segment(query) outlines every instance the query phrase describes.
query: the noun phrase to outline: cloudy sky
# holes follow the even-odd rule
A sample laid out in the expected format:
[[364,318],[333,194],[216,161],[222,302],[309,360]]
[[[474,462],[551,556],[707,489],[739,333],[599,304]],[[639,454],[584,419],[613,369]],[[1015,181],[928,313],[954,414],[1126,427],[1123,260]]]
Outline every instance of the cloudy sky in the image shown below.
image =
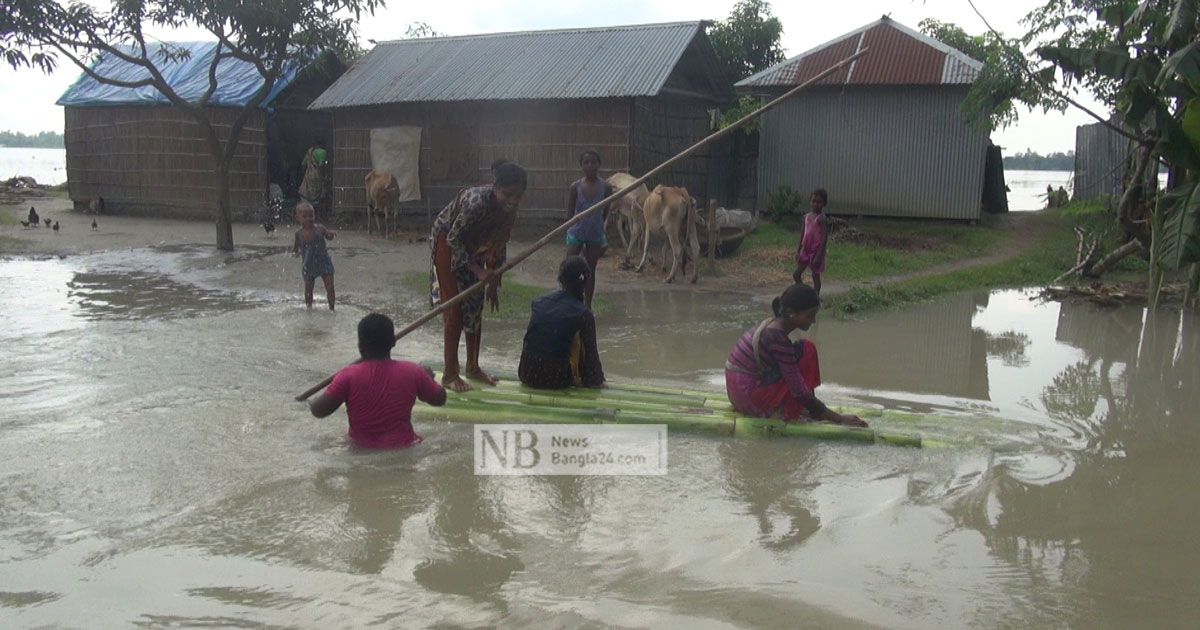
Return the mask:
[[[553,0],[447,0],[419,2],[391,0],[386,9],[361,21],[360,38],[382,40],[400,38],[409,22],[422,21],[449,35],[523,30],[599,26],[704,19],[719,20],[727,16],[735,0],[610,0],[594,3]],[[986,29],[965,0],[848,0],[840,2],[805,0],[776,1],[772,8],[784,25],[783,44],[789,57],[889,14],[891,18],[914,29],[926,16],[958,24],[973,33]],[[73,67],[63,66],[50,77],[31,70],[14,71],[5,64],[0,71],[0,130],[31,132],[62,129],[63,110],[53,103],[78,75]],[[1075,126],[1092,121],[1080,111],[1063,114],[1023,113],[1018,124],[995,133],[993,139],[1011,153],[1029,148],[1042,153],[1073,149]],[[976,4],[994,27],[1009,35],[1021,33],[1019,19],[1042,2],[1038,0],[976,0]],[[202,39],[202,31],[160,34],[165,38]]]

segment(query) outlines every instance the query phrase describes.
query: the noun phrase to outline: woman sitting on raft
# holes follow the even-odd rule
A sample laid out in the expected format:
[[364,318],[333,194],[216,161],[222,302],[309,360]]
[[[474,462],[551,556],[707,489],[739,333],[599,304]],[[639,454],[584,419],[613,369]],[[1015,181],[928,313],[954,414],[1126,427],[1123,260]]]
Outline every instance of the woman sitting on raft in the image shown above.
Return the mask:
[[532,314],[524,339],[518,371],[519,380],[527,386],[544,389],[560,389],[575,386],[605,388],[605,379],[597,350],[595,317],[583,302],[591,268],[582,256],[569,256],[560,263],[558,278],[561,290],[539,297],[532,302]]
[[815,321],[821,302],[814,289],[804,284],[793,284],[772,302],[774,317],[745,332],[734,347],[726,363],[727,397],[738,412],[752,417],[779,418],[789,421],[812,419],[852,426],[866,427],[866,423],[856,416],[840,414],[830,409],[817,399],[813,390],[820,384],[819,365],[815,345],[806,340],[794,343],[787,336],[795,329],[808,330]]

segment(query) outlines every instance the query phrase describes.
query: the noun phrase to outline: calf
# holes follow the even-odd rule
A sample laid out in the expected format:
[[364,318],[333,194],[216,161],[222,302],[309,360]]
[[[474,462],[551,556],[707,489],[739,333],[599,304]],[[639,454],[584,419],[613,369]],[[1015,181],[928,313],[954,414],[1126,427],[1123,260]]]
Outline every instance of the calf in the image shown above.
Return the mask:
[[400,192],[397,180],[392,174],[372,169],[367,175],[365,179],[367,198],[367,223],[368,235],[372,230],[372,223],[382,215],[381,231],[386,238],[389,233],[387,227],[389,216],[392,220],[392,228],[395,229]]
[[699,245],[696,227],[696,213],[695,204],[685,188],[658,185],[648,196],[643,207],[645,229],[642,258],[636,269],[640,272],[643,268],[646,261],[651,237],[658,234],[665,235],[671,247],[673,263],[665,282],[673,282],[681,265],[686,268],[685,245],[689,251],[693,265],[689,281],[693,283],[697,280],[696,263],[699,259]]
[[[625,258],[628,259],[637,245],[644,229],[643,205],[650,193],[644,183],[639,186],[618,200],[610,207],[609,218],[617,222],[618,231],[626,248]],[[637,178],[627,173],[618,172],[609,177],[607,181],[615,191],[620,190],[635,182]]]

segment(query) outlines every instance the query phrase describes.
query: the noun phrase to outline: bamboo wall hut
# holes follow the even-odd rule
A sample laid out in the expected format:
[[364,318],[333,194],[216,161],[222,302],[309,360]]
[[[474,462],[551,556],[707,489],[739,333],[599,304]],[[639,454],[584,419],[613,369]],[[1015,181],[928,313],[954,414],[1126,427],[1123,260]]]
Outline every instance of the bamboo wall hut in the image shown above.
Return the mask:
[[[419,183],[401,209],[408,213],[435,214],[463,187],[489,182],[492,162],[500,157],[515,161],[527,168],[531,184],[522,203],[522,215],[560,218],[564,215],[569,184],[580,176],[578,160],[581,151],[592,147],[602,153],[602,177],[621,170],[641,174],[710,133],[711,111],[734,97],[732,87],[724,77],[701,21],[661,24],[507,33],[380,42],[310,106],[333,114],[333,154],[335,207],[341,215],[365,211],[364,177],[374,165],[390,160],[397,177]],[[685,186],[698,197],[707,194],[708,158],[704,155],[685,160],[656,182]],[[373,137],[386,129],[407,129],[419,143],[411,159],[397,160],[372,149]]]
[[[127,88],[103,84],[84,74],[57,101],[65,110],[65,145],[69,196],[79,208],[95,196],[103,196],[107,212],[189,218],[212,218],[217,206],[214,157],[198,124],[153,87]],[[307,67],[286,69],[259,110],[251,114],[243,129],[230,174],[232,211],[235,219],[258,219],[270,183],[279,183],[286,196],[294,191],[299,182],[299,166],[304,153],[317,139],[327,139],[331,131],[329,116],[306,108],[345,68],[333,55],[326,54]],[[261,76],[249,63],[227,58],[218,63],[217,88],[209,102],[209,114],[224,141],[239,111],[262,86]],[[209,85],[208,73],[216,42],[169,43],[188,52],[187,58],[158,63],[161,73],[181,97],[197,103]],[[145,78],[144,68],[103,56],[94,68],[100,75],[133,81]]]
[[989,138],[986,132],[965,122],[959,108],[983,64],[944,44],[885,17],[736,83],[739,92],[765,97],[774,96],[813,77],[831,65],[865,48],[869,52],[763,116],[760,126],[756,208],[765,210],[768,194],[786,185],[804,194],[820,186],[829,190],[831,213],[971,220],[980,218]]

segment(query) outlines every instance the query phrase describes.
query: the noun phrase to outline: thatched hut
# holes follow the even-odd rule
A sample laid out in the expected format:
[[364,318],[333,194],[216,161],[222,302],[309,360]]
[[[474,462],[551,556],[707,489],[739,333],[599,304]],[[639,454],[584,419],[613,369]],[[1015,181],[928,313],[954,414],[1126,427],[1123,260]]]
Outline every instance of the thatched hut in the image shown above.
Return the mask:
[[[84,74],[62,95],[57,104],[64,106],[66,163],[70,197],[79,208],[95,196],[103,196],[107,212],[189,218],[211,218],[217,207],[214,158],[198,123],[151,86],[133,89],[104,84]],[[232,211],[235,219],[256,219],[270,183],[279,184],[287,196],[299,183],[298,169],[304,153],[317,139],[330,137],[329,115],[306,109],[313,99],[339,76],[345,67],[329,53],[307,67],[286,69],[259,110],[253,113],[242,131],[230,174]],[[238,112],[262,86],[261,76],[250,64],[226,57],[217,65],[217,89],[209,102],[210,115],[219,134],[226,137]],[[158,63],[160,70],[181,97],[197,103],[209,84],[208,70],[217,44],[213,42],[169,43],[188,52],[187,57]],[[132,80],[143,79],[144,68],[103,56],[97,63],[95,71],[104,76]]]
[[[518,161],[530,171],[530,187],[522,204],[522,215],[563,216],[568,184],[579,177],[578,158],[583,149],[596,148],[603,156],[602,176],[619,170],[642,174],[709,133],[712,110],[733,97],[731,84],[725,79],[701,21],[629,26],[506,33],[380,42],[310,106],[332,114],[335,206],[341,214],[361,211],[365,206],[364,177],[372,167],[383,168],[408,183],[404,210],[434,214],[463,187],[490,181],[490,166],[498,157]],[[686,186],[697,196],[706,194],[710,161],[705,154],[682,162],[657,181]]]

